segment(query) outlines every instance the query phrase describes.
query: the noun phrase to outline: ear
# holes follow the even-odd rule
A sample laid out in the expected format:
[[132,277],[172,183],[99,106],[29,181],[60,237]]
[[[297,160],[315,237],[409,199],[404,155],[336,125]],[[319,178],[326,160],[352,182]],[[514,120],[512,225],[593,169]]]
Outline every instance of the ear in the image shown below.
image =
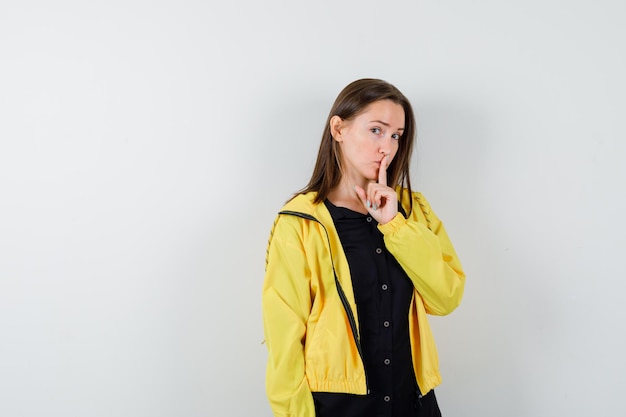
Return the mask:
[[342,141],[341,136],[341,130],[343,122],[343,121],[339,116],[335,115],[331,117],[329,125],[330,125],[330,132],[332,137],[335,141],[340,142]]

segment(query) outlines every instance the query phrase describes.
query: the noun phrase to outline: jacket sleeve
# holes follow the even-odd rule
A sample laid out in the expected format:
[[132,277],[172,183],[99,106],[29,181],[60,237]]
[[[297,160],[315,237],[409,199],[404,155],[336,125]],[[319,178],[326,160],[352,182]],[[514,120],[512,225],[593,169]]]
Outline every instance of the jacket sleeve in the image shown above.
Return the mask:
[[400,212],[394,219],[383,225],[379,225],[379,229],[383,233],[386,247],[393,255],[408,275],[417,291],[423,299],[427,313],[435,315],[445,315],[450,313],[460,304],[464,290],[465,276],[459,260],[442,223],[431,209],[429,204],[421,194],[415,193],[413,197],[413,211],[407,220]]
[[275,223],[268,245],[265,277],[262,294],[262,303],[265,340],[268,350],[268,357],[266,377],[266,388],[269,401],[275,416],[286,417],[315,417],[314,403],[305,374],[304,347],[307,321],[311,308],[310,271],[307,265],[301,237],[301,226],[297,218],[279,217]]

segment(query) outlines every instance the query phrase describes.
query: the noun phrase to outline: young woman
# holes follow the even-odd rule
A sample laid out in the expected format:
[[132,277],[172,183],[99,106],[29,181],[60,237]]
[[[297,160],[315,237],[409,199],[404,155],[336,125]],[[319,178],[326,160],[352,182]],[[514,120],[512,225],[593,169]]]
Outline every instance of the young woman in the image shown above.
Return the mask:
[[400,91],[384,80],[362,79],[349,84],[337,97],[327,120],[313,174],[307,186],[288,202],[278,214],[269,239],[263,295],[263,314],[266,343],[269,353],[266,378],[268,398],[275,415],[287,417],[441,416],[433,390],[440,382],[437,352],[426,314],[445,315],[453,311],[461,301],[465,279],[460,262],[442,224],[421,194],[411,190],[409,168],[415,133],[415,120],[411,104]]

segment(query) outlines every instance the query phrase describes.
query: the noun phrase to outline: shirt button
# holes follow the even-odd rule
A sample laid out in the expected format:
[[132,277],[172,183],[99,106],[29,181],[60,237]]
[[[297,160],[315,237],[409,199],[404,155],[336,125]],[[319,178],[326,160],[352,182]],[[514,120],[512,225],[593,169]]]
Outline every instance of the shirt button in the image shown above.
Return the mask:
[[386,291],[388,289],[388,285],[386,284],[382,284],[381,288]]
[[384,399],[385,402],[390,402],[391,400],[390,396],[385,396]]
[[382,249],[380,248],[376,248],[376,252],[377,254],[381,254],[382,253]]
[[390,358],[389,360],[388,358],[384,360],[384,364],[387,365],[391,364],[390,363]]
[[384,321],[383,323],[384,327],[388,327],[390,326],[390,322],[388,321]]
[[372,221],[372,217],[368,217],[366,218],[367,222],[371,222]]

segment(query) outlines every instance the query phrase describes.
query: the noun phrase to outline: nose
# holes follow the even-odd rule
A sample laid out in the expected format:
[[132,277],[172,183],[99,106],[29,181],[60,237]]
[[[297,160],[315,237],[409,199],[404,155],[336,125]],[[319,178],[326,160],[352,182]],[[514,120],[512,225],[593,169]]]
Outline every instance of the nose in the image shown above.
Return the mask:
[[383,154],[384,155],[390,155],[392,148],[392,143],[393,139],[390,137],[384,137],[380,142],[379,153]]

